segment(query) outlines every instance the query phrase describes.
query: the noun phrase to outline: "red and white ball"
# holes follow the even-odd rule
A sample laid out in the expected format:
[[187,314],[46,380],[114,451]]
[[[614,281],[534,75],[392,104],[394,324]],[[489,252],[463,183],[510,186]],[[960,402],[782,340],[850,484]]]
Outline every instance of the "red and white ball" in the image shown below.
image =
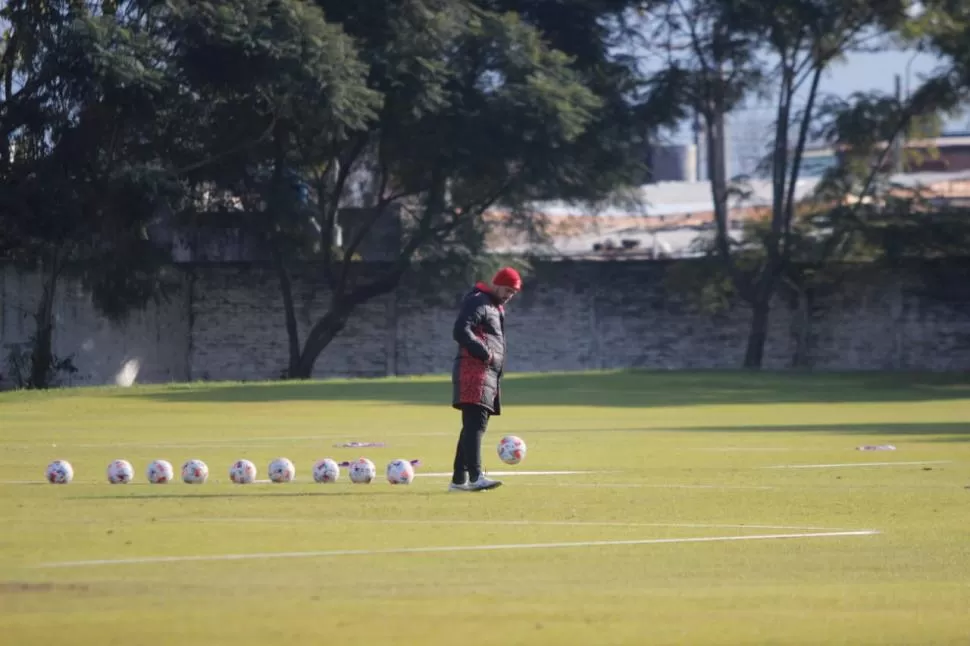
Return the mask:
[[146,478],[150,484],[163,484],[171,482],[174,477],[174,473],[173,466],[167,460],[154,460],[148,464],[146,471]]
[[387,464],[386,470],[386,477],[388,482],[393,485],[406,485],[411,484],[415,476],[414,467],[408,460],[400,459],[396,459]]
[[269,465],[268,470],[269,479],[275,483],[288,483],[293,481],[295,477],[295,467],[291,461],[284,457],[274,459]]
[[206,482],[209,474],[208,466],[202,460],[192,459],[184,463],[182,467],[181,474],[183,482],[190,484],[202,484]]
[[110,484],[126,484],[132,481],[134,474],[132,466],[128,461],[119,459],[113,461],[108,465],[107,472],[107,478]]
[[55,460],[47,466],[45,474],[46,480],[53,484],[68,484],[73,480],[74,474],[73,468],[71,464],[64,460]]
[[229,472],[230,479],[233,483],[240,484],[249,484],[254,482],[257,476],[257,468],[250,460],[241,459],[234,462],[231,466]]
[[349,471],[349,476],[351,481],[356,484],[368,484],[372,482],[376,475],[376,468],[373,462],[366,458],[361,457],[350,464]]
[[339,479],[340,471],[338,463],[334,460],[329,458],[325,458],[315,463],[313,467],[313,478],[316,483],[334,483]]
[[518,464],[526,457],[527,447],[524,441],[519,437],[512,435],[507,435],[502,438],[498,445],[497,450],[499,457],[505,464],[512,465]]

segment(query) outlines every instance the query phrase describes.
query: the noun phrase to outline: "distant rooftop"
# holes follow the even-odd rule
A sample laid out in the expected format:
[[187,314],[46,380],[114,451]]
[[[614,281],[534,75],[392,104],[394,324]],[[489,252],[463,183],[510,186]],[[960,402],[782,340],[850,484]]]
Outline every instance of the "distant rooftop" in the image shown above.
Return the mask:
[[[552,238],[548,243],[538,245],[500,234],[489,246],[495,253],[534,253],[548,257],[581,258],[687,257],[699,254],[695,242],[713,232],[713,206],[709,182],[661,182],[640,187],[638,192],[643,204],[640,208],[611,206],[599,209],[555,201],[532,204],[535,210],[550,218]],[[893,175],[890,181],[904,187],[934,187],[945,195],[970,196],[970,171],[954,172],[929,172]],[[743,199],[732,199],[731,237],[738,239],[745,210],[763,208],[772,204],[772,186],[769,180],[750,180],[746,185],[750,193]],[[796,199],[800,200],[809,197],[817,186],[820,178],[807,178],[797,182]],[[951,188],[945,187],[947,183],[961,183]]]
[[[560,201],[548,201],[532,203],[532,209],[552,218],[570,216],[593,216],[603,218],[653,217],[675,215],[685,215],[714,212],[710,181],[688,182],[671,182],[642,185],[636,192],[641,205],[597,207]],[[772,181],[763,179],[752,179],[740,185],[749,191],[743,198],[731,198],[728,207],[734,209],[770,206],[772,202]],[[891,181],[904,186],[928,186],[948,182],[970,180],[970,171],[952,172],[926,172],[893,175]],[[812,177],[797,180],[795,200],[801,200],[810,196],[818,185],[820,177]]]

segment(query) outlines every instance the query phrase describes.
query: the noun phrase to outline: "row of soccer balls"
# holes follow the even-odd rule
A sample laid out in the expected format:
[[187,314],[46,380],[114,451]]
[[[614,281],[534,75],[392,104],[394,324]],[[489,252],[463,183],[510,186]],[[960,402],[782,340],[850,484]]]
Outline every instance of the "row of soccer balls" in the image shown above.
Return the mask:
[[[340,466],[348,466],[349,478],[354,484],[369,484],[376,476],[376,468],[372,460],[363,457],[348,463],[339,463],[328,457],[315,463],[312,470],[313,480],[318,483],[332,483],[337,481],[340,475]],[[509,435],[502,438],[497,447],[498,456],[505,464],[516,465],[524,459],[527,449],[525,442],[521,438]],[[415,475],[413,462],[402,459],[395,459],[388,463],[386,469],[386,480],[392,484],[411,484]],[[269,480],[275,483],[289,483],[295,478],[296,468],[289,459],[283,457],[272,460],[268,467]],[[190,458],[181,468],[182,481],[189,484],[202,484],[208,479],[209,469],[204,461]],[[167,460],[153,460],[146,469],[146,479],[153,484],[163,484],[174,480],[174,469]],[[257,468],[250,460],[240,459],[233,463],[229,471],[230,481],[239,484],[249,484],[256,480]],[[67,484],[73,480],[74,472],[72,465],[64,460],[55,460],[46,468],[46,481],[56,484]],[[111,462],[107,469],[107,480],[113,484],[125,484],[134,480],[133,466],[126,460],[120,459]]]
[[[386,475],[390,484],[410,484],[414,477],[414,465],[406,460],[396,459],[387,464]],[[365,457],[343,465],[349,467],[350,481],[363,485],[372,482],[376,475],[376,468],[373,462]],[[210,470],[204,461],[197,459],[190,459],[181,467],[181,481],[190,484],[201,484],[207,481]],[[149,462],[146,471],[146,480],[152,484],[164,484],[174,481],[174,469],[170,462],[160,459]],[[268,468],[269,480],[275,483],[292,483],[296,473],[295,467],[289,459],[282,457],[271,461]],[[257,468],[250,460],[241,459],[233,463],[229,470],[230,481],[237,484],[249,484],[255,482],[257,475]],[[134,469],[127,460],[119,459],[108,464],[106,473],[108,482],[112,484],[126,484],[134,480]],[[340,475],[340,464],[329,458],[314,463],[313,478],[317,483],[332,483],[337,481]],[[64,460],[56,460],[48,465],[46,472],[47,481],[54,484],[67,484],[73,480],[74,472],[72,465]]]

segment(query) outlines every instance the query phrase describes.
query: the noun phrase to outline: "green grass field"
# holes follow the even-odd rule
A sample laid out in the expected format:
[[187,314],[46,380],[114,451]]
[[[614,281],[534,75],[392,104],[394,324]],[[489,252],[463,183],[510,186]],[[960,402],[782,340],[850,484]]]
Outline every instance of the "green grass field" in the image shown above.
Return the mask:
[[[445,492],[457,431],[448,382],[439,379],[259,384],[223,384],[0,394],[0,643],[22,646],[66,639],[75,645],[142,644],[387,643],[496,645],[535,644],[969,644],[970,632],[970,382],[942,375],[801,375],[709,373],[601,373],[515,376],[505,381],[506,414],[493,420],[484,448],[489,472],[513,472],[499,490],[475,494]],[[313,484],[309,469],[318,458],[353,459],[363,454],[375,461],[379,478],[371,485],[351,485],[345,472],[335,485]],[[145,484],[145,465],[157,457],[179,466],[190,457],[207,461],[211,476],[204,486]],[[233,459],[250,458],[265,478],[267,463],[279,455],[295,461],[297,483],[231,485],[227,471]],[[522,436],[529,445],[528,458],[515,468],[499,464],[493,447],[506,432]],[[391,487],[383,478],[383,466],[394,457],[423,460],[410,487]],[[67,487],[42,483],[46,464],[57,457],[72,462],[76,479]],[[136,482],[112,486],[105,482],[105,467],[115,457],[130,460]],[[334,448],[346,441],[387,442],[386,448]],[[857,452],[862,444],[894,444],[894,452]],[[559,470],[583,471],[572,475],[527,474]]]

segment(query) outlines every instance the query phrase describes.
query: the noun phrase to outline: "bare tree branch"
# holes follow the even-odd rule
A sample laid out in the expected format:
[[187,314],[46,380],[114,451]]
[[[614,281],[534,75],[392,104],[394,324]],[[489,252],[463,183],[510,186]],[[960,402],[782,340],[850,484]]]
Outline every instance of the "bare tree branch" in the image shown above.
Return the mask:
[[798,137],[793,155],[793,162],[787,188],[787,195],[784,210],[785,225],[783,235],[783,247],[782,256],[783,262],[787,262],[790,256],[791,246],[791,227],[794,214],[794,203],[798,177],[800,171],[803,154],[813,116],[813,109],[824,67],[818,66],[815,71],[809,91],[808,104],[802,114]]
[[271,122],[261,135],[255,139],[227,149],[218,154],[182,167],[172,171],[173,175],[179,176],[210,166],[250,148],[267,141],[271,138],[277,125],[277,117],[273,116]]
[[[348,179],[357,160],[366,148],[369,137],[365,134],[359,134],[349,148],[344,158],[340,160],[340,165],[337,176],[332,186],[328,185],[327,176],[319,176],[316,181],[318,206],[323,210],[323,221],[320,225],[322,264],[324,276],[334,293],[345,289],[346,271],[341,271],[339,280],[333,270],[333,237],[342,196]],[[328,171],[332,168],[328,164]]]

